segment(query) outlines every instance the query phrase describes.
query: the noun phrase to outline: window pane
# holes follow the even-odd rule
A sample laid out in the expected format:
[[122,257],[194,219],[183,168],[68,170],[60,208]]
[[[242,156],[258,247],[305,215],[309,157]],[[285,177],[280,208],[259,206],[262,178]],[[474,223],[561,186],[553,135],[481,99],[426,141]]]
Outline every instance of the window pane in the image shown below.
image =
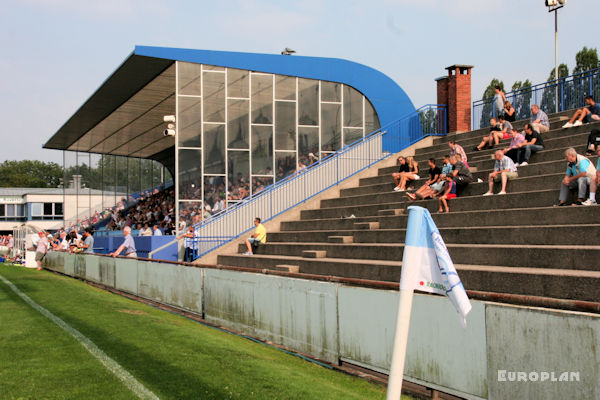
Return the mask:
[[225,197],[225,177],[205,176],[204,181],[204,199],[205,213],[215,214],[224,209],[226,204]]
[[[32,203],[32,208],[31,206],[32,212],[32,216],[41,216],[42,214],[42,203]],[[15,205],[9,203],[6,207],[6,215],[12,217],[16,216],[15,215]]]
[[296,146],[296,134],[295,130],[296,124],[296,102],[276,102],[275,105],[276,114],[275,125],[275,139],[276,149],[281,150],[295,150]]
[[275,173],[276,181],[283,179],[293,174],[296,170],[296,156],[295,152],[276,152],[276,168]]
[[225,125],[204,124],[204,173],[209,174],[225,174]]
[[201,147],[201,110],[202,103],[200,98],[179,97],[179,116],[177,120],[178,121],[179,135],[178,133],[179,146],[186,147]]
[[298,170],[313,163],[318,161],[319,147],[319,133],[318,128],[306,127],[298,127],[298,151],[299,155],[298,164]]
[[5,215],[5,206],[4,204],[0,204],[0,217],[6,216]]
[[252,180],[252,187],[253,189],[252,194],[255,195],[261,192],[267,187],[273,184],[273,178],[271,177],[264,177],[260,176],[262,177],[253,177]]
[[178,62],[178,80],[179,94],[190,95],[194,95],[201,96],[201,65],[199,64],[183,62]]
[[47,215],[53,215],[53,203],[43,203],[43,215],[49,216]]
[[26,216],[25,205],[23,204],[18,204],[20,205],[16,205],[16,216],[21,217],[22,217]]
[[54,203],[54,211],[55,215],[63,215],[63,203]]
[[201,187],[201,150],[196,150],[184,149],[179,151],[179,199],[196,199],[200,200],[202,198]]
[[275,95],[276,99],[285,100],[296,100],[296,78],[287,76],[276,75],[275,80]]
[[249,149],[249,100],[229,100],[228,102],[228,148],[243,149]]
[[140,163],[141,159],[137,158],[127,158],[127,163],[128,167],[127,167],[129,182],[129,194],[136,193],[140,192],[141,188],[140,187],[140,177],[141,179],[140,170]]
[[321,141],[321,151],[333,151],[338,150],[341,146],[341,108],[340,104],[322,104],[321,107],[322,114]]
[[249,98],[249,75],[248,71],[241,70],[235,69],[227,69],[227,79],[228,83],[227,94],[228,97],[234,97]]
[[298,89],[299,95],[298,114],[298,120],[300,125],[318,125],[318,111],[319,95],[318,81],[300,78],[298,78]]
[[201,201],[195,201],[183,202],[179,201],[179,212],[180,218],[183,218],[186,222],[187,226],[198,223],[202,220],[203,206]]
[[341,102],[341,84],[333,82],[321,81],[321,100],[329,102]]
[[228,151],[228,174],[229,172],[228,181],[228,200],[241,200],[250,195],[249,178],[249,151]]
[[363,97],[360,93],[350,86],[344,85],[344,126],[351,127],[362,127],[363,123],[363,108],[362,101]]
[[272,83],[273,79],[271,75],[257,75],[253,74],[251,88],[252,86],[252,122],[260,124],[273,124],[273,109],[272,105],[273,101],[273,88]]
[[378,117],[372,105],[369,100],[365,98],[365,134],[371,133],[380,128],[380,125]]
[[360,139],[362,139],[363,135],[363,130],[360,128],[344,128],[344,146],[345,146],[349,145]]
[[203,72],[204,118],[204,122],[225,122],[225,74],[213,72]]
[[252,126],[252,174],[265,175],[271,175],[273,166],[273,134],[271,126]]

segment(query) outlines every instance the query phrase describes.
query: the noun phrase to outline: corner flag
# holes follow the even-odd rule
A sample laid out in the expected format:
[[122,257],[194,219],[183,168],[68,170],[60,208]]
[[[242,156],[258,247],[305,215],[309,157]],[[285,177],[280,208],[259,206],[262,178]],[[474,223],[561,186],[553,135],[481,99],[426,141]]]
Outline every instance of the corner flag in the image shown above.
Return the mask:
[[466,328],[466,315],[471,311],[471,305],[442,238],[428,210],[418,206],[410,206],[402,264],[400,286],[399,307],[390,372],[388,381],[387,400],[400,399],[412,303],[414,289],[433,293],[443,294],[448,297],[460,315],[462,327]]

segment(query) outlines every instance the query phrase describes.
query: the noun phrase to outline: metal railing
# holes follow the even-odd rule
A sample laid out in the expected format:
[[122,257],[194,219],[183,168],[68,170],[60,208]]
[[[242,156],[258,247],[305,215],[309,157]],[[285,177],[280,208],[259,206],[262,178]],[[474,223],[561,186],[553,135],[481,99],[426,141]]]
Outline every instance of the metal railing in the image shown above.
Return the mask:
[[254,228],[253,222],[255,217],[260,217],[265,222],[310,199],[317,195],[368,168],[392,154],[406,148],[427,136],[436,135],[446,135],[446,105],[426,105],[399,119],[382,127],[378,130],[334,153],[330,156],[297,172],[293,175],[272,185],[256,195],[226,209],[221,213],[195,225],[193,244],[193,258],[196,259],[237,238]]
[[[515,109],[516,120],[529,118],[531,105],[537,104],[547,113],[559,112],[584,106],[584,99],[586,95],[597,96],[600,92],[600,68],[598,68],[569,76],[513,91],[505,94],[506,100],[511,102]],[[473,129],[488,127],[490,118],[498,116],[493,103],[493,97],[472,102]],[[558,109],[556,102],[558,93]]]

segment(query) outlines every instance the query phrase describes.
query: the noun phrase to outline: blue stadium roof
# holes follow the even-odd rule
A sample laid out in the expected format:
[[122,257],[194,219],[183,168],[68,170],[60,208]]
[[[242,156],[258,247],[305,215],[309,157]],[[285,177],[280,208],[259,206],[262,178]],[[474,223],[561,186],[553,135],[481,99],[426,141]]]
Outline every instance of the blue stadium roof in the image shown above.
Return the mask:
[[[218,51],[142,46],[136,46],[134,51],[123,63],[53,136],[43,147],[48,148],[123,155],[158,159],[153,155],[162,154],[173,145],[173,139],[156,135],[166,109],[174,114],[174,72],[172,68],[175,61],[183,61],[337,82],[350,85],[365,95],[375,108],[382,126],[414,110],[414,105],[401,87],[386,75],[370,67],[343,59]],[[144,125],[143,118],[149,120]]]

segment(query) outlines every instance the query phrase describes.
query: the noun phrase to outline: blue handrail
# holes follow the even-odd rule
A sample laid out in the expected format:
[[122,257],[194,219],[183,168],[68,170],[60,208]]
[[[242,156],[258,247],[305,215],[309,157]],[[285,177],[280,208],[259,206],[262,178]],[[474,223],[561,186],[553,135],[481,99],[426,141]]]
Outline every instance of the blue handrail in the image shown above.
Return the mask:
[[445,105],[426,105],[403,117],[378,129],[365,137],[339,150],[325,158],[268,187],[259,193],[228,208],[206,220],[194,225],[193,258],[198,258],[239,237],[252,229],[254,217],[261,217],[264,223],[368,168],[392,154],[406,148],[427,136],[438,136],[447,134],[447,114]]
[[[524,119],[529,118],[531,105],[538,104],[542,110],[548,113],[567,110],[584,106],[584,99],[587,94],[592,96],[600,94],[600,68],[590,70],[554,80],[519,89],[505,94],[506,99],[512,103],[515,108],[516,119]],[[493,98],[486,98],[472,102],[473,129],[479,129],[489,126],[489,121],[492,117],[496,117],[496,111],[493,105]],[[556,97],[558,91],[558,104],[556,104]]]

